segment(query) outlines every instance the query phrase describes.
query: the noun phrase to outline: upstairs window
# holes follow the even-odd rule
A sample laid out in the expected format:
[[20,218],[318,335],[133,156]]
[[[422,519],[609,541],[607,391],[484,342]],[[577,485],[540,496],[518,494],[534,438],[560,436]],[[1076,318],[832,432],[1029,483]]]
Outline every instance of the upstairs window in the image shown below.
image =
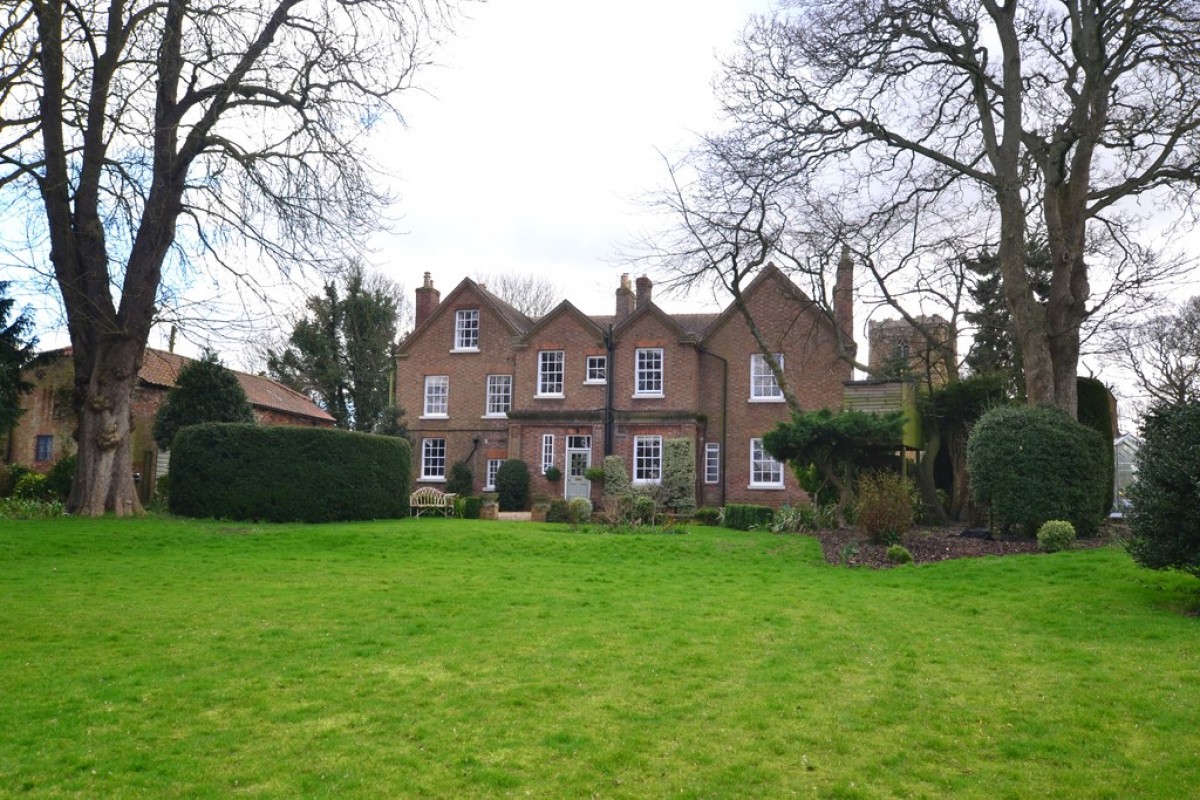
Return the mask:
[[492,417],[504,417],[510,409],[512,394],[512,375],[489,375],[487,379],[485,416]]
[[[767,360],[761,353],[751,355],[751,390],[750,399],[760,401],[780,401],[784,399],[782,390],[779,386]],[[775,353],[774,357],[781,371],[784,366],[784,359],[783,354]]]
[[662,436],[634,436],[634,455],[633,483],[642,484],[656,484],[661,482],[662,458]]
[[448,413],[448,390],[449,376],[426,376],[425,382],[423,417],[446,417]]
[[455,324],[455,336],[454,349],[458,351],[471,351],[478,350],[479,344],[479,309],[465,309],[456,311]]
[[663,348],[640,348],[635,351],[635,396],[652,397],[663,397]]
[[607,364],[607,360],[606,356],[587,356],[586,363],[585,383],[594,384],[601,384],[606,383]]
[[538,372],[538,396],[545,396],[562,397],[564,390],[564,351],[558,350],[554,351],[539,351]]

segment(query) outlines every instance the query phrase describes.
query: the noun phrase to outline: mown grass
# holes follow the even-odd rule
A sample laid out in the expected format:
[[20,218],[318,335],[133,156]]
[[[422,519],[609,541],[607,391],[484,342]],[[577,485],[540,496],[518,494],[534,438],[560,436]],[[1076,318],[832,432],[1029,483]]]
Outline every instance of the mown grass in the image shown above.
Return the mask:
[[810,797],[1180,797],[1192,793],[1200,754],[1197,593],[1196,579],[1139,570],[1117,549],[961,561],[879,572],[825,566],[813,539],[702,528],[684,536],[578,535],[556,525],[435,520],[312,526],[147,520],[58,520],[3,523],[0,547],[0,795],[48,797]]

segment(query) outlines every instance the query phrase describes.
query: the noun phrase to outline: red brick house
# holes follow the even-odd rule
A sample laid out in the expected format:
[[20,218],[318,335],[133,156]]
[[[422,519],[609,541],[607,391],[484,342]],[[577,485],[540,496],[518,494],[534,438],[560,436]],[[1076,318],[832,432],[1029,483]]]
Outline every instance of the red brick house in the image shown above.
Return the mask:
[[[22,397],[24,412],[9,435],[5,454],[7,462],[24,464],[38,471],[46,471],[60,458],[74,452],[75,417],[71,402],[75,374],[70,347],[45,354],[38,366],[26,372],[25,379],[35,385],[33,391]],[[132,402],[134,420],[133,435],[134,471],[141,476],[161,476],[167,472],[169,453],[158,450],[152,435],[154,417],[180,370],[191,359],[168,352],[146,348]],[[308,398],[266,377],[233,371],[252,406],[256,423],[264,425],[294,425],[332,427],[335,420]],[[150,499],[154,481],[139,480],[139,492],[144,503]]]
[[[712,506],[738,502],[777,506],[803,496],[792,474],[762,450],[761,436],[790,415],[777,384],[740,312],[732,306],[717,314],[669,314],[653,302],[651,280],[639,277],[635,294],[626,275],[617,290],[613,316],[587,316],[566,300],[540,319],[530,319],[474,281],[465,279],[442,301],[427,272],[423,286],[416,290],[416,328],[399,346],[397,360],[397,403],[406,410],[414,446],[414,486],[444,484],[455,462],[469,464],[477,491],[490,488],[501,462],[517,457],[531,466],[533,493],[599,498],[602,489],[586,480],[585,469],[611,454],[623,458],[635,486],[659,483],[665,440],[682,436],[695,444],[697,503]],[[772,266],[766,269],[742,292],[753,319],[782,361],[786,380],[804,408],[840,408],[851,367],[839,358],[835,325],[780,271]],[[847,261],[839,271],[834,303],[842,330],[851,330],[851,270]],[[549,482],[543,473],[552,465],[564,474],[558,483]]]

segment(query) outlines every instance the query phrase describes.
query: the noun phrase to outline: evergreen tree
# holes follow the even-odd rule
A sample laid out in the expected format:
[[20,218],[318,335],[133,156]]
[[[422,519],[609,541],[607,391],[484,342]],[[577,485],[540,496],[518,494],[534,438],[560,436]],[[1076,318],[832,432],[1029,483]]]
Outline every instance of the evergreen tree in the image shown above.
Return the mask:
[[8,319],[15,303],[14,299],[7,297],[8,282],[0,282],[0,433],[10,430],[22,412],[20,405],[20,395],[29,391],[33,387],[22,379],[22,372],[35,357],[34,348],[38,339],[29,335],[33,322],[24,311],[8,324]]
[[322,294],[310,296],[306,304],[309,314],[297,321],[289,338],[289,346],[279,353],[268,352],[268,371],[271,376],[294,389],[313,396],[318,404],[334,417],[337,427],[368,432],[393,432],[397,427],[395,411],[388,412],[389,380],[392,368],[392,346],[396,338],[404,301],[401,289],[389,281],[366,273],[361,266],[353,264],[347,270],[340,284],[328,284]]
[[214,351],[206,350],[201,359],[187,363],[180,370],[174,385],[156,414],[152,435],[160,448],[168,449],[175,435],[181,428],[205,422],[254,422],[252,409],[245,393],[233,372],[221,364]]
[[[1024,398],[1025,386],[1023,362],[1010,311],[1002,290],[998,257],[985,252],[976,257],[963,259],[963,264],[975,276],[967,290],[975,305],[975,310],[964,312],[964,320],[975,328],[974,341],[965,362],[971,373],[977,375],[996,375],[1002,379],[1010,396]],[[1048,294],[1050,268],[1049,253],[1044,244],[1031,243],[1026,256],[1026,267],[1034,287],[1034,295],[1043,302]]]

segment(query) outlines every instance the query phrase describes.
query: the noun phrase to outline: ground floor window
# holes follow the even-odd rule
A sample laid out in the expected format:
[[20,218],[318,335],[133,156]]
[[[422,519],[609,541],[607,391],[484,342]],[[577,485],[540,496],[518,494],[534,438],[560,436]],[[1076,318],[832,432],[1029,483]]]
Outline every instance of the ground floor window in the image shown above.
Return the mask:
[[37,435],[35,443],[35,461],[47,461],[51,460],[53,453],[53,435]]
[[483,490],[492,492],[495,488],[495,480],[500,466],[504,463],[504,459],[488,459],[486,463],[485,478],[485,483]]
[[544,434],[542,438],[541,469],[541,473],[545,474],[548,469],[554,465],[554,434]]
[[707,443],[705,450],[705,484],[715,484],[719,483],[720,475],[720,443]]
[[444,480],[446,473],[446,440],[442,438],[427,438],[422,440],[422,466],[421,479],[426,480]]
[[766,452],[761,438],[751,439],[751,475],[750,486],[754,488],[780,488],[784,486],[783,465]]
[[642,484],[657,483],[661,482],[662,456],[662,436],[635,436],[634,440],[633,461],[633,482]]

